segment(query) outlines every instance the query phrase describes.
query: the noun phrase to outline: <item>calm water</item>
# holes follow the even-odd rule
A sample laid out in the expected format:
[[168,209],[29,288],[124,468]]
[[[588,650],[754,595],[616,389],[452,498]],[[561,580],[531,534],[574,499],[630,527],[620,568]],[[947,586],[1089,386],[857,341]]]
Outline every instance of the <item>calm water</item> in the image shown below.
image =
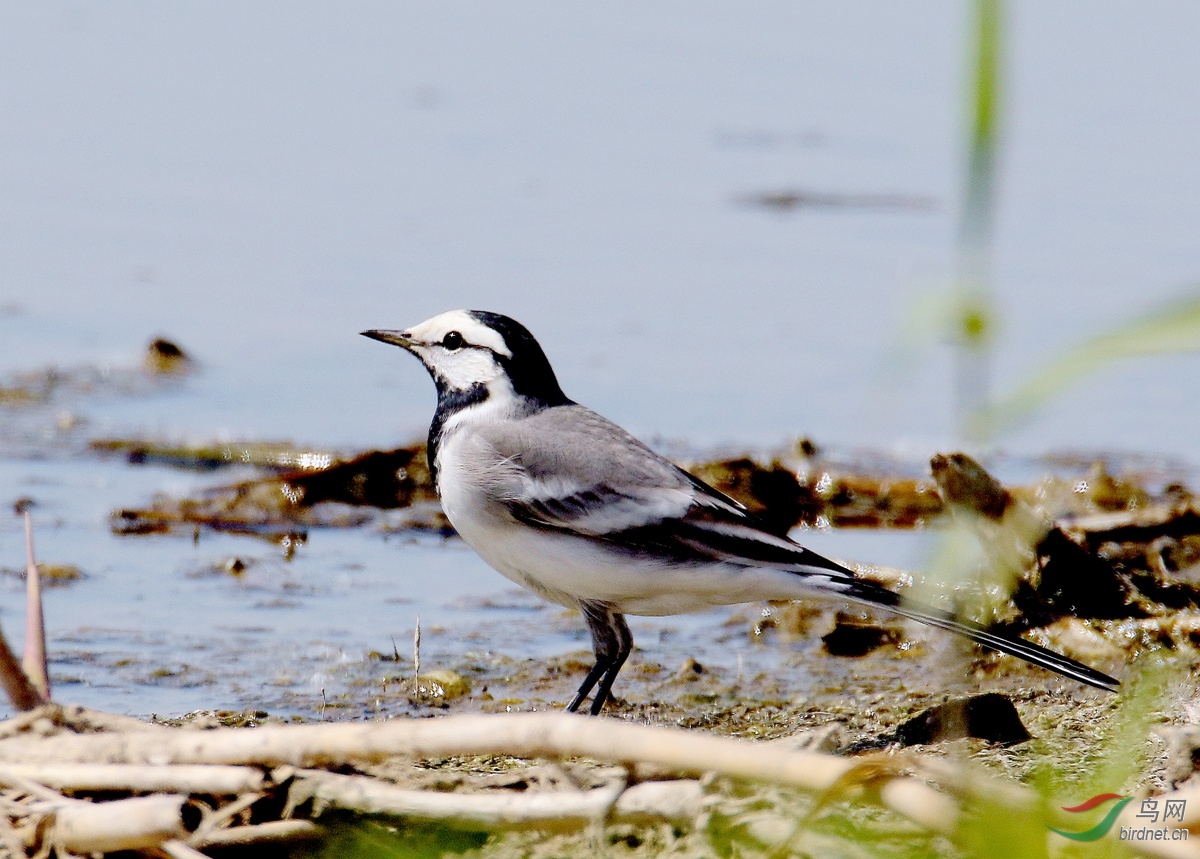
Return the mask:
[[[234,537],[118,539],[108,534],[107,511],[227,479],[97,460],[78,453],[89,437],[138,434],[175,438],[283,438],[356,450],[421,436],[433,405],[433,388],[414,361],[355,335],[366,327],[403,327],[452,306],[496,309],[525,321],[547,349],[568,393],[648,437],[764,449],[802,433],[834,448],[886,450],[915,465],[953,442],[950,353],[935,345],[899,363],[894,350],[914,301],[950,280],[961,178],[965,5],[765,3],[744,7],[620,3],[585,9],[549,3],[348,5],[199,3],[102,6],[48,1],[0,10],[0,374],[50,365],[131,366],[151,336],[169,335],[197,358],[201,372],[180,385],[137,393],[67,396],[44,409],[0,412],[0,501],[34,497],[43,559],[80,565],[87,578],[48,595],[52,644],[64,699],[140,713],[265,703],[286,710],[289,684],[336,688],[339,666],[412,633],[412,622],[478,624],[493,616],[461,598],[505,593],[505,583],[460,546],[388,541],[373,533],[317,533],[290,565],[263,543]],[[1065,347],[1187,289],[1200,278],[1200,67],[1194,51],[1200,8],[1186,2],[1131,5],[1076,3],[1011,5],[1006,124],[993,262],[1002,325],[995,351],[996,388],[1006,391]],[[1128,362],[1082,382],[999,443],[1013,453],[1128,450],[1194,465],[1200,409],[1194,356]],[[894,564],[920,563],[911,541],[884,535],[831,536],[831,551]],[[779,211],[747,203],[755,194],[894,195],[911,206],[825,205]],[[587,646],[582,635],[549,631],[505,643],[515,655],[558,653]],[[21,581],[3,578],[0,622],[18,642]],[[0,517],[0,568],[22,565],[19,521]],[[212,571],[233,556],[254,561],[241,579]]]

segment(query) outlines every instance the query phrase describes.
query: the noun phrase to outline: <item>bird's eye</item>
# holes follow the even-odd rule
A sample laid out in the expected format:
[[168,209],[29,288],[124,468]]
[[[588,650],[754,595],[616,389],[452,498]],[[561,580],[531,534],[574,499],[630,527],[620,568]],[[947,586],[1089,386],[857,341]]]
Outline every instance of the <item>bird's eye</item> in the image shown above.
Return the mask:
[[449,331],[444,337],[442,341],[443,347],[449,350],[456,350],[463,346],[464,342],[462,335],[457,331]]

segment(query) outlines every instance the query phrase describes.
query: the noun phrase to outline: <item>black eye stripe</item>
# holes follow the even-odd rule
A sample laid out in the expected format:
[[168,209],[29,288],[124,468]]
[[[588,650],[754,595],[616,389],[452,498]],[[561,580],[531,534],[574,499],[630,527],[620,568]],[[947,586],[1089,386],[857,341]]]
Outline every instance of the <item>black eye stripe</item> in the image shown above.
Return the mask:
[[441,345],[448,350],[456,350],[460,348],[464,345],[464,341],[460,332],[456,331],[450,331],[443,337]]

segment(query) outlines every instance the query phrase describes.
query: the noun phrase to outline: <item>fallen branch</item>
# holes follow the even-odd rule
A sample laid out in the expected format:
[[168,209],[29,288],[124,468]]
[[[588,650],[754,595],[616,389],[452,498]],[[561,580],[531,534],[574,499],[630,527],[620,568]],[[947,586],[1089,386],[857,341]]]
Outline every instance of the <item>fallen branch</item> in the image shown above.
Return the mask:
[[[237,728],[146,734],[102,734],[0,739],[0,761],[31,763],[91,762],[225,764],[314,767],[334,766],[350,762],[377,762],[391,757],[432,758],[472,755],[504,755],[526,758],[555,758],[577,756],[616,762],[654,764],[677,772],[717,774],[738,779],[776,783],[813,791],[826,791],[858,765],[856,761],[810,751],[781,752],[778,748],[676,729],[630,724],[611,719],[586,719],[571,715],[549,713],[451,716],[436,719],[328,725],[275,725],[246,730]],[[920,780],[900,775],[887,780],[878,793],[883,803],[928,829],[948,833],[954,831],[959,813],[953,800]]]
[[256,824],[217,829],[197,841],[194,846],[198,848],[235,846],[311,840],[322,837],[325,833],[324,828],[308,820],[278,820]]
[[207,856],[184,842],[175,839],[171,839],[157,846],[158,851],[171,859],[210,859]]
[[137,793],[170,792],[174,793],[228,796],[262,790],[265,778],[261,770],[253,767],[231,766],[98,764],[0,764],[0,783],[10,783],[14,776],[29,779],[56,790],[88,791],[125,791]]
[[64,797],[37,781],[9,771],[0,773],[0,784],[28,795],[33,800],[26,811],[51,821],[48,826],[43,823],[21,828],[25,846],[39,851],[49,844],[73,854],[87,854],[160,847],[173,840],[185,837],[196,829],[201,819],[201,811],[182,795],[160,794],[96,803]]
[[191,837],[190,843],[194,844],[205,840],[211,833],[220,829],[236,817],[244,813],[253,805],[266,795],[260,792],[252,792],[240,796],[232,802],[218,808],[206,815]]
[[602,820],[628,822],[649,820],[679,822],[692,822],[704,811],[705,801],[703,786],[695,779],[640,783],[626,789],[623,782],[587,791],[448,793],[401,788],[369,777],[340,775],[321,771],[306,770],[298,773],[289,801],[300,802],[310,798],[344,809],[367,813],[431,819],[453,819],[456,826],[486,830],[533,827],[542,829],[577,830]]
[[173,840],[186,838],[199,822],[199,810],[190,805],[186,796],[161,794],[99,803],[73,801],[55,811],[53,825],[49,832],[49,840],[72,853],[87,854],[160,847]]

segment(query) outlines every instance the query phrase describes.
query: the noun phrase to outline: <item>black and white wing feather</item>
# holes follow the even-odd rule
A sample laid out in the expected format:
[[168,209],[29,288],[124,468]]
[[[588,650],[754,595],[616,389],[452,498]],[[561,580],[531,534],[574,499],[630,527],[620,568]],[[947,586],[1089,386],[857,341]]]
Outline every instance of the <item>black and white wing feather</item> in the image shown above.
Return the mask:
[[630,552],[684,565],[722,563],[745,566],[776,566],[824,580],[827,588],[849,587],[857,579],[850,571],[782,537],[771,534],[741,504],[672,464],[611,422],[582,407],[576,405],[541,412],[526,419],[483,430],[489,443],[512,467],[496,498],[518,522],[531,526],[597,539]]

